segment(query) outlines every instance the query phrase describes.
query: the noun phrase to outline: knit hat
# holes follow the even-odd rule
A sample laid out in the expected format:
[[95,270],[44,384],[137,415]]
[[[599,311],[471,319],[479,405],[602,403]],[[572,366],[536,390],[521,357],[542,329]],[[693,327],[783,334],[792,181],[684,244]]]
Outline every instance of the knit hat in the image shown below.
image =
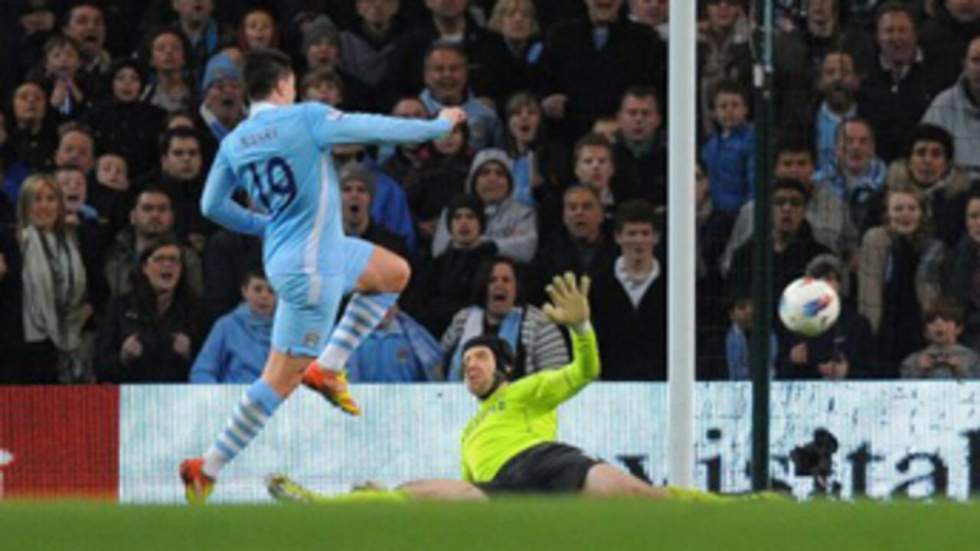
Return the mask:
[[478,346],[485,346],[489,348],[495,357],[496,371],[505,378],[509,378],[510,373],[514,365],[514,353],[509,343],[505,340],[495,335],[484,334],[470,338],[463,346],[462,353],[464,355],[471,348]]
[[480,151],[474,158],[471,164],[469,173],[466,180],[465,189],[468,193],[475,193],[474,189],[476,176],[482,166],[489,162],[499,162],[505,169],[509,186],[509,193],[513,193],[514,188],[513,171],[513,162],[505,151],[495,148],[488,148]]
[[373,199],[376,195],[377,184],[375,175],[364,165],[358,162],[350,162],[345,165],[341,172],[340,179],[341,185],[346,182],[352,180],[363,182],[369,194]]
[[481,232],[486,232],[486,220],[484,210],[484,206],[480,199],[474,195],[464,194],[457,194],[448,203],[446,209],[446,222],[447,228],[451,233],[452,227],[452,220],[454,215],[457,210],[464,208],[470,209],[475,215],[480,225]]
[[339,46],[340,38],[338,29],[328,17],[324,15],[320,15],[315,18],[302,37],[302,53],[305,54],[312,45],[322,40],[326,40],[336,46]]
[[211,58],[207,64],[202,82],[201,91],[205,94],[213,84],[223,79],[232,79],[240,82],[241,78],[241,73],[239,68],[226,54],[220,53]]

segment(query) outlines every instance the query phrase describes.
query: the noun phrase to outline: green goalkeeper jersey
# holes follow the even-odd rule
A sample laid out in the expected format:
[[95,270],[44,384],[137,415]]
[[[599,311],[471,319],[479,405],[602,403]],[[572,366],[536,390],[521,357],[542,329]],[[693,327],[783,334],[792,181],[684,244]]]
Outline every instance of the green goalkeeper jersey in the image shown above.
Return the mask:
[[537,444],[554,441],[557,431],[557,407],[573,396],[599,375],[600,365],[594,330],[590,329],[580,336],[571,330],[571,337],[574,354],[572,363],[556,370],[540,371],[514,382],[502,385],[482,403],[480,408],[462,432],[462,479],[471,482],[486,482],[492,480],[503,465],[517,454]]

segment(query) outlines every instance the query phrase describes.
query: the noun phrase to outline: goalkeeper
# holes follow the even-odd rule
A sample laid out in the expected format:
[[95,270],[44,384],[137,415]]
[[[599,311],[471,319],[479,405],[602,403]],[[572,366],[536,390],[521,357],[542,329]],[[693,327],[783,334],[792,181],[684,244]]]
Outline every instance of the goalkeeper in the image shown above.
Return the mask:
[[464,346],[462,361],[467,389],[482,403],[462,433],[462,480],[419,480],[406,483],[393,490],[371,487],[340,496],[325,496],[309,491],[282,475],[272,475],[268,481],[269,492],[277,499],[285,501],[324,502],[424,499],[484,499],[489,495],[527,492],[542,493],[579,493],[592,496],[637,496],[657,498],[702,494],[670,487],[655,487],[610,465],[587,456],[579,449],[556,441],[558,406],[575,395],[600,374],[600,365],[595,334],[591,325],[588,301],[589,279],[583,276],[579,284],[570,272],[558,277],[546,288],[550,301],[543,310],[550,319],[569,328],[573,346],[573,361],[560,369],[541,371],[514,382],[508,381],[514,355],[506,341],[495,336],[484,335],[469,340]]

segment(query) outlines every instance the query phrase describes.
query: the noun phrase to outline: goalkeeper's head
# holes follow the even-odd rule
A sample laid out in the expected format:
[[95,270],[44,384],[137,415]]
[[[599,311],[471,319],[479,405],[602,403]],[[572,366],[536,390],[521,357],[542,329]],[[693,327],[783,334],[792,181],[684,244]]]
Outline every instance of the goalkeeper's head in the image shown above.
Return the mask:
[[501,384],[508,381],[514,365],[514,353],[508,342],[502,338],[492,335],[481,335],[470,339],[464,344],[461,357],[464,375],[467,386],[471,393],[482,401],[494,393]]

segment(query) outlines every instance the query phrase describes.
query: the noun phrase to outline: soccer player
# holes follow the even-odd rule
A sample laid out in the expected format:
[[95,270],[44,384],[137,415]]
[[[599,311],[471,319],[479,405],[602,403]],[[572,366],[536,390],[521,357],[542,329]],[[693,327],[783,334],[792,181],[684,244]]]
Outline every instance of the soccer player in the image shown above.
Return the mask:
[[[252,103],[249,117],[222,140],[202,194],[201,209],[207,217],[234,231],[264,237],[263,258],[267,276],[279,299],[273,323],[270,353],[260,378],[248,388],[225,429],[203,456],[183,461],[178,469],[190,503],[203,503],[213,489],[217,473],[250,443],[280,404],[301,382],[347,413],[357,415],[361,412],[348,391],[343,365],[365,335],[377,325],[409,279],[409,266],[393,253],[362,240],[343,236],[339,181],[329,153],[334,144],[377,142],[426,142],[444,135],[466,120],[462,109],[445,108],[431,121],[343,113],[319,102],[292,105],[296,97],[295,78],[287,55],[275,50],[252,50],[246,55],[243,72],[246,91]],[[242,186],[262,212],[247,210],[232,200],[232,193]],[[335,330],[331,331],[342,294],[355,291]]]
[[465,345],[462,359],[467,389],[482,403],[462,433],[462,480],[419,480],[404,484],[393,490],[370,488],[339,496],[323,496],[306,489],[280,474],[269,477],[268,490],[278,500],[308,502],[401,501],[412,499],[440,499],[479,500],[495,494],[525,492],[552,493],[577,493],[594,496],[633,496],[659,499],[695,495],[707,500],[721,500],[717,496],[671,487],[655,487],[606,463],[587,456],[579,449],[556,441],[558,406],[575,395],[599,375],[600,363],[595,334],[591,325],[588,299],[589,279],[584,275],[579,283],[571,272],[556,277],[546,289],[551,302],[543,308],[550,319],[571,329],[574,361],[560,369],[541,371],[510,383],[508,377],[515,358],[506,340],[487,335],[472,338]]

